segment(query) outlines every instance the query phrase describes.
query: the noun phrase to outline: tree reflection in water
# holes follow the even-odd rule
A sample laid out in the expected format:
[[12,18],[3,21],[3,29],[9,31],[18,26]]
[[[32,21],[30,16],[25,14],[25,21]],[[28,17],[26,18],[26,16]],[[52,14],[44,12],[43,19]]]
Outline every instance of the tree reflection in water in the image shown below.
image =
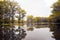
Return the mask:
[[[54,37],[56,40],[60,40],[60,24],[55,24],[55,28],[53,33]],[[59,26],[58,27],[58,25],[59,25]]]
[[[24,39],[26,35],[26,31],[23,29],[19,29],[21,30],[17,29],[15,29],[17,30],[13,29],[13,33],[11,29],[7,27],[8,28],[4,28],[4,40],[20,40]],[[18,32],[17,34],[15,33]],[[12,39],[12,37],[13,37],[13,38]]]
[[53,36],[54,34],[53,38],[57,39],[55,40],[60,40],[60,20],[56,20],[55,23],[57,24],[52,24],[55,26],[53,27],[52,25],[53,29]]
[[15,40],[20,40],[24,39],[26,35],[26,31],[23,29],[19,29],[19,28],[15,30],[17,33],[15,36],[16,37]]

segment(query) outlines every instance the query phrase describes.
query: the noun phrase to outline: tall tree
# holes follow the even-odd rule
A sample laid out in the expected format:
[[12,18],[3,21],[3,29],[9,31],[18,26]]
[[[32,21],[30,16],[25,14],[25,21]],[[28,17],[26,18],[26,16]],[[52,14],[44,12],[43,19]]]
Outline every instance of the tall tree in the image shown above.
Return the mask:
[[[8,26],[10,30],[10,25],[12,27],[12,30],[11,31],[12,33],[11,34],[12,36],[11,37],[13,38],[11,40],[14,40],[14,32],[13,31],[14,31],[14,20],[15,20],[15,17],[14,17],[16,13],[21,13],[21,15],[26,12],[25,11],[24,12],[19,12],[20,10],[18,10],[20,8],[19,6],[18,3],[6,0],[0,1],[0,38],[1,40],[7,40],[7,39],[9,40],[7,35],[5,35],[6,38],[5,39],[3,38],[4,37],[4,32],[5,30],[7,31],[6,34],[7,34],[8,30],[6,30]],[[20,18],[20,17],[19,17]],[[12,22],[11,22],[12,21]],[[6,28],[6,29],[5,28]]]
[[58,0],[58,1],[54,3],[52,7],[53,8],[52,12],[52,16],[51,14],[50,18],[59,18],[60,16],[60,0]]
[[50,28],[54,31],[53,36],[54,34],[54,38],[57,40],[60,40],[60,0],[59,0],[53,4],[52,9],[53,7],[52,14],[51,16],[50,14],[51,21],[54,23],[56,24],[51,24]]

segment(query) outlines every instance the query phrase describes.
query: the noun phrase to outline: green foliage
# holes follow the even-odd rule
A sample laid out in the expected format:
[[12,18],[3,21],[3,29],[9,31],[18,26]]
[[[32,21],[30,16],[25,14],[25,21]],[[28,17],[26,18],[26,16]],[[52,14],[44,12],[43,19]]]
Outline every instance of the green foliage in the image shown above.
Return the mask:
[[[60,22],[59,22],[60,21],[60,0],[59,0],[52,5],[53,10],[52,11],[52,13],[49,18],[50,19],[49,22],[51,26],[50,26],[50,30],[54,31],[55,27],[54,25],[55,23],[60,23]],[[54,24],[51,23],[54,23]],[[58,20],[59,20],[59,21]],[[57,28],[56,29],[57,29]]]
[[40,20],[40,17],[35,17],[35,21],[36,21]]
[[52,15],[50,15],[50,19],[51,17],[52,19],[57,17],[60,16],[60,0],[58,0],[58,1],[54,3],[52,7],[53,9],[52,11]]
[[[18,4],[18,3],[11,1],[6,0],[6,1],[4,0],[4,1],[0,1],[0,40],[3,40],[4,39],[4,40],[7,40],[8,39],[9,40],[8,36],[12,35],[11,38],[14,35],[14,32],[13,31],[15,30],[12,27],[14,27],[14,22],[15,22],[15,14],[19,14],[19,17],[18,18],[19,21],[21,20],[20,18],[22,16],[22,19],[25,16],[25,13],[26,13],[25,10],[20,9],[21,8]],[[9,34],[10,32],[7,31],[11,31],[12,33],[10,35],[6,35]],[[5,35],[7,38],[4,37],[3,39],[3,35]],[[20,23],[18,23],[20,25]],[[4,32],[6,33],[4,34]],[[5,29],[3,30],[3,29]],[[18,10],[19,9],[19,10]],[[21,10],[21,11],[20,10]],[[22,16],[23,15],[23,16]],[[20,19],[20,20],[19,20]],[[11,28],[10,27],[11,27]],[[12,29],[11,28],[12,28]],[[7,30],[8,29],[8,30]],[[4,31],[4,32],[3,32]],[[6,31],[6,32],[5,31]],[[7,33],[8,32],[8,33]],[[13,34],[13,35],[12,35]],[[4,38],[5,38],[5,39]],[[13,38],[12,39],[13,39]]]

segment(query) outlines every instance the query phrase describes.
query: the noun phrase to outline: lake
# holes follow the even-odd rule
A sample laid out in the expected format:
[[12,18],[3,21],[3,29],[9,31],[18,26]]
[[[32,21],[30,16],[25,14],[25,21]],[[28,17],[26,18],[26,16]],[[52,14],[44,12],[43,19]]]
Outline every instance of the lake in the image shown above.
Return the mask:
[[33,31],[26,31],[27,34],[25,38],[21,40],[54,40],[56,39],[52,38],[53,34],[52,36],[52,31],[51,33],[49,28],[38,28],[36,29],[35,27]]

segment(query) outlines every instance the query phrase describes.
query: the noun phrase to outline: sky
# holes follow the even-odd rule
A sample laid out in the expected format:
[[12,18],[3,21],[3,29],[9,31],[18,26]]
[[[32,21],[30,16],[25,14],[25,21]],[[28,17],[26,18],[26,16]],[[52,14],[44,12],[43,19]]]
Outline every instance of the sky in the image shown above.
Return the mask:
[[56,3],[56,0],[14,0],[18,2],[21,8],[25,10],[27,14],[26,15],[26,16],[31,15],[35,16],[34,17],[38,16],[43,17],[48,17],[51,13],[51,8],[50,8],[55,1]]

